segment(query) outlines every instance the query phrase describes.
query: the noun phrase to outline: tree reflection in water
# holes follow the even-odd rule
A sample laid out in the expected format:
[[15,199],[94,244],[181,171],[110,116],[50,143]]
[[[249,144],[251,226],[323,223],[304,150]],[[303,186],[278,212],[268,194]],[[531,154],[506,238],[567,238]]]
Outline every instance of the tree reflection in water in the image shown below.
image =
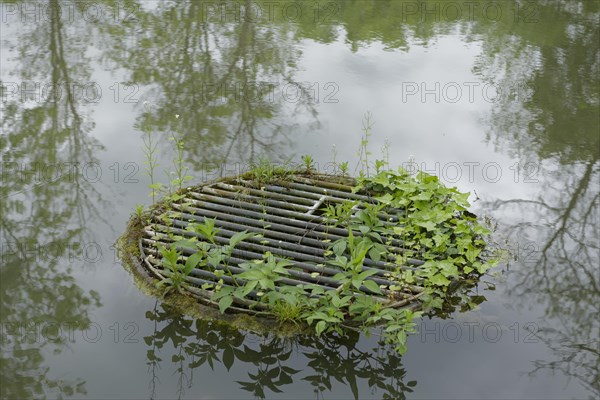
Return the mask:
[[[179,3],[159,3],[154,7],[136,6],[136,23],[119,25],[99,24],[98,28],[107,37],[105,56],[130,73],[128,79],[132,85],[144,87],[142,99],[148,102],[148,109],[142,109],[136,127],[143,132],[181,132],[186,146],[186,161],[196,172],[238,162],[247,163],[255,161],[258,156],[267,155],[274,160],[283,157],[283,151],[293,135],[304,134],[318,124],[314,94],[294,78],[301,53],[291,24],[255,23],[244,18],[239,21],[206,18],[207,5],[197,1],[187,1]],[[240,3],[230,2],[229,7],[235,8]],[[288,96],[284,88],[290,88]]]
[[[581,382],[595,398],[600,397],[598,242],[599,235],[598,194],[599,164],[597,127],[599,74],[598,1],[532,2],[537,12],[535,25],[507,18],[498,22],[487,19],[471,21],[465,15],[455,21],[423,20],[419,13],[405,15],[406,1],[341,1],[339,12],[317,23],[311,17],[292,23],[280,21],[257,24],[205,21],[201,16],[201,2],[156,3],[127,0],[122,5],[136,11],[133,20],[99,21],[94,32],[89,21],[62,21],[56,7],[67,4],[85,8],[85,2],[48,1],[48,18],[32,24],[24,21],[17,45],[20,80],[43,81],[65,89],[65,82],[90,82],[88,50],[92,42],[102,49],[101,58],[124,70],[129,82],[149,90],[142,97],[151,103],[151,112],[138,115],[138,128],[143,131],[182,131],[187,144],[187,160],[196,171],[232,158],[245,162],[262,153],[277,153],[294,133],[308,130],[317,120],[314,100],[305,95],[299,103],[256,99],[251,91],[246,98],[223,98],[217,88],[225,82],[260,90],[260,83],[295,83],[303,40],[332,44],[342,36],[353,52],[379,41],[385,48],[406,50],[415,43],[428,45],[444,34],[459,35],[464,42],[482,42],[483,55],[473,69],[498,87],[518,87],[522,83],[533,91],[494,104],[487,136],[501,151],[539,166],[540,192],[534,197],[492,200],[488,209],[499,211],[506,233],[535,242],[536,249],[512,274],[512,297],[543,305],[546,322],[538,334],[557,357],[535,361],[534,370],[557,369]],[[260,398],[281,389],[292,380],[304,379],[315,388],[316,396],[322,396],[338,381],[347,384],[355,394],[361,380],[391,398],[403,398],[414,382],[405,383],[401,360],[383,348],[357,350],[357,336],[351,332],[342,338],[301,337],[294,341],[264,337],[253,347],[246,345],[241,334],[217,324],[177,317],[157,308],[146,314],[157,325],[153,335],[146,338],[149,349],[147,360],[156,378],[162,355],[176,350],[175,362],[180,372],[180,396],[193,381],[193,373],[203,365],[232,367],[236,362],[255,369],[239,387]],[[1,244],[20,243],[24,249],[86,242],[89,237],[88,224],[103,224],[98,192],[84,180],[62,180],[39,186],[31,176],[15,180],[3,180],[0,189]],[[62,96],[29,106],[3,103],[0,148],[3,164],[93,163],[98,143],[89,136],[95,122],[86,115],[76,93],[63,91]],[[3,252],[0,273],[0,314],[3,324],[77,321],[82,330],[90,323],[89,311],[100,304],[96,294],[83,291],[60,256],[47,261],[11,248]],[[85,392],[83,381],[54,379],[44,361],[44,351],[67,349],[67,343],[26,344],[7,337],[0,350],[0,398],[60,397]],[[293,348],[301,351],[307,361],[300,372],[290,359]],[[506,209],[522,212],[522,218],[507,226]],[[92,3],[110,8],[116,1],[99,0]],[[439,1],[423,1],[426,10]],[[498,76],[514,81],[498,82]]]
[[[93,153],[99,144],[88,134],[94,125],[86,116],[76,83],[89,80],[89,69],[83,54],[84,41],[65,26],[58,11],[59,1],[49,1],[48,8],[50,18],[23,24],[19,44],[19,54],[22,71],[15,71],[20,83],[34,85],[48,78],[52,89],[46,97],[27,102],[23,99],[7,101],[3,98],[1,120],[0,151],[2,183],[0,187],[0,243],[1,247],[0,290],[0,397],[13,399],[80,396],[86,392],[85,381],[75,376],[57,377],[46,361],[47,353],[60,354],[69,348],[70,332],[88,329],[91,323],[90,311],[101,305],[98,292],[82,290],[73,274],[75,264],[83,264],[97,256],[84,253],[87,244],[95,244],[92,231],[87,229],[89,220],[94,219],[95,228],[106,222],[100,210],[103,203],[96,186],[81,174],[81,165],[97,163]],[[0,82],[6,90],[12,82]]]
[[[600,234],[599,207],[599,192],[600,164],[597,159],[585,162],[564,166],[558,171],[546,171],[543,194],[534,199],[520,199],[498,200],[493,203],[500,211],[509,207],[520,211],[525,219],[505,227],[510,236],[524,238],[532,244],[516,269],[511,272],[511,280],[514,284],[509,291],[512,297],[543,305],[545,309],[544,319],[536,335],[556,354],[555,360],[535,360],[532,374],[542,369],[559,370],[581,382],[596,398],[600,396],[600,324],[597,317],[600,313],[600,279],[598,275]],[[531,223],[532,215],[537,216],[533,220],[544,221],[540,224]]]
[[[486,205],[502,219],[502,229],[509,237],[520,238],[521,242],[514,244],[519,250],[520,260],[509,276],[511,297],[523,305],[538,304],[546,309],[536,336],[556,355],[554,359],[534,361],[531,375],[543,370],[559,371],[581,383],[594,398],[600,398],[600,280],[598,269],[600,262],[600,138],[598,134],[600,115],[597,89],[600,85],[600,41],[598,37],[600,4],[596,2],[549,2],[538,6],[541,16],[534,32],[524,32],[515,36],[513,30],[493,36],[505,46],[490,46],[483,65],[495,66],[482,69],[482,74],[490,76],[505,76],[504,87],[517,77],[534,90],[522,99],[507,98],[495,104],[489,137],[501,150],[522,162],[528,160],[530,168],[525,172],[527,188],[538,188],[537,192],[528,197],[490,200]],[[518,215],[513,222],[506,217],[514,213]],[[497,26],[499,33],[506,27]]]

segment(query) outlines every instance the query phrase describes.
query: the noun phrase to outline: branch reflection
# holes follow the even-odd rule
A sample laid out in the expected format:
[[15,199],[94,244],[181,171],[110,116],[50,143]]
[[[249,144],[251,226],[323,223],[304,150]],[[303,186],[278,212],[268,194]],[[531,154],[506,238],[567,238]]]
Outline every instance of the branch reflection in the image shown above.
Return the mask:
[[[3,90],[0,149],[2,183],[0,187],[0,330],[0,356],[0,398],[57,398],[80,396],[86,393],[85,381],[78,377],[70,378],[56,377],[54,369],[46,359],[49,354],[60,354],[69,348],[68,335],[44,334],[43,327],[56,327],[86,330],[91,324],[90,312],[101,305],[98,293],[82,289],[73,275],[75,264],[86,264],[97,256],[85,253],[86,244],[92,243],[90,231],[86,229],[90,218],[98,224],[104,220],[98,208],[103,204],[98,189],[81,175],[81,165],[96,163],[93,152],[100,146],[89,134],[94,124],[86,117],[84,104],[80,101],[77,83],[89,81],[88,61],[84,56],[85,41],[66,26],[58,9],[60,3],[55,0],[47,3],[48,19],[21,23],[17,45],[20,71],[13,71],[20,79],[20,86],[29,85],[35,97],[8,101],[3,97],[7,90],[14,91],[15,82],[0,82]],[[44,81],[50,89],[45,96],[34,88]]]
[[600,261],[600,150],[598,94],[593,92],[600,84],[598,57],[600,46],[598,39],[598,3],[580,1],[571,3],[549,2],[537,5],[541,16],[536,32],[508,33],[499,25],[495,42],[504,46],[490,46],[482,61],[482,74],[489,76],[506,76],[503,85],[509,87],[512,80],[521,79],[533,91],[521,99],[508,98],[495,104],[489,139],[518,161],[528,161],[531,169],[525,185],[534,192],[524,197],[492,200],[487,203],[503,222],[503,229],[507,236],[516,239],[518,263],[513,267],[509,276],[509,294],[525,307],[539,303],[544,309],[544,317],[537,335],[555,355],[554,359],[534,361],[533,375],[542,370],[559,371],[579,381],[595,399],[600,397],[600,302],[600,277],[597,272]]

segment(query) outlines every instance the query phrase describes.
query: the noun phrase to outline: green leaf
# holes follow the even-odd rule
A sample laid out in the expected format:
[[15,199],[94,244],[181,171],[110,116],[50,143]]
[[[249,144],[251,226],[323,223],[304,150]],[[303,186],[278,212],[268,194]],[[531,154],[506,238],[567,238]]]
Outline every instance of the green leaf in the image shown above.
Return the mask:
[[184,273],[188,276],[192,270],[196,267],[202,258],[202,254],[203,253],[197,252],[188,257],[185,264]]
[[385,187],[386,187],[389,185],[389,181],[388,174],[385,172],[383,172],[370,179],[372,181],[371,182],[379,184]]
[[390,204],[393,199],[393,195],[389,193],[386,193],[385,195],[377,197],[375,197],[376,200],[384,204]]
[[336,256],[336,259],[334,260],[329,261],[330,264],[338,266],[342,268],[342,269],[346,269],[348,264],[348,260],[347,257],[343,256]]
[[446,259],[448,260],[443,260],[438,262],[438,265],[441,270],[444,276],[448,277],[453,276],[458,276],[458,269],[454,263],[453,260],[450,260]]
[[371,291],[377,293],[377,294],[381,294],[381,290],[377,283],[371,280],[367,280],[363,282],[363,284],[364,286]]
[[344,296],[343,298],[339,298],[336,292],[336,295],[331,298],[331,303],[336,307],[339,309],[344,307],[347,306],[352,296]]
[[419,226],[423,227],[427,229],[427,231],[432,231],[436,228],[436,224],[434,222],[430,221],[415,221],[415,224]]
[[470,243],[469,243],[466,249],[466,251],[465,255],[468,261],[472,262],[476,261],[481,251],[480,249],[476,248]]
[[345,240],[342,239],[335,242],[333,246],[333,252],[336,256],[340,256],[344,253],[347,244]]
[[246,231],[239,232],[233,235],[229,240],[229,244],[233,247],[234,247],[240,242],[249,238],[256,236],[257,235],[253,233],[249,233],[245,230]]
[[438,309],[442,309],[443,305],[443,301],[441,298],[437,297],[433,298],[427,303],[427,305],[428,307]]
[[357,275],[357,279],[361,280],[362,281],[369,277],[374,275],[378,273],[378,270],[372,269],[368,269],[370,270],[366,270]]
[[444,274],[438,273],[429,278],[430,282],[435,285],[440,286],[447,286],[450,284],[450,280],[449,280],[443,275]]
[[289,274],[286,268],[285,267],[295,264],[290,260],[286,259],[280,259],[276,264],[275,272],[276,271],[286,275]]
[[364,234],[365,234],[370,231],[370,227],[363,225],[361,225],[357,228]]
[[470,193],[469,192],[465,193],[459,193],[461,192],[454,194],[454,198],[457,203],[461,206],[465,207],[465,208],[470,206],[468,199],[470,195]]
[[370,259],[376,262],[378,262],[380,261],[382,252],[378,249],[374,247],[368,252]]
[[223,287],[218,291],[212,295],[211,300],[216,301],[221,298],[231,295],[231,294],[234,290],[234,288],[229,286],[224,286],[226,287]]
[[262,289],[270,289],[275,290],[274,282],[270,279],[266,278],[263,278],[259,280],[259,284]]
[[433,175],[430,175],[422,171],[421,171],[417,174],[417,178],[423,182],[424,184],[431,183],[437,183],[438,181],[438,177]]
[[248,281],[243,287],[239,288],[234,291],[234,295],[239,298],[244,298],[253,290],[254,290],[258,283],[259,282],[255,280],[253,281]]
[[316,324],[315,328],[317,336],[321,336],[320,335],[326,328],[326,322],[322,320]]
[[233,298],[230,296],[225,296],[227,297],[222,297],[219,301],[219,309],[221,313],[225,313],[226,309],[230,307],[233,302]]
[[432,193],[430,192],[421,192],[418,194],[410,197],[411,200],[416,201],[426,201],[431,199]]

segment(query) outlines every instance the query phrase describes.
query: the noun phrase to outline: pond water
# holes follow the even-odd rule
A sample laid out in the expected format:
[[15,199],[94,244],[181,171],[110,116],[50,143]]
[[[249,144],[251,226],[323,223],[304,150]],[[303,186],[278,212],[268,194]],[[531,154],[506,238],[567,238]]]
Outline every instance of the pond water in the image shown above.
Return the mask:
[[[600,2],[508,1],[497,2],[389,1],[230,2],[76,1],[49,0],[36,2],[0,1],[2,103],[1,107],[0,272],[0,398],[185,398],[220,399],[277,398],[552,399],[600,397],[599,322],[599,176]],[[173,155],[168,133],[181,132],[186,142],[185,162],[194,183],[238,172],[262,156],[281,163],[311,153],[319,170],[332,172],[333,162],[347,161],[354,172],[364,119],[369,111],[375,124],[368,144],[372,160],[380,158],[437,174],[444,183],[470,192],[474,212],[498,222],[495,241],[512,252],[511,260],[484,278],[478,292],[488,298],[476,310],[417,322],[419,332],[409,337],[407,353],[401,358],[373,337],[355,334],[287,339],[266,337],[179,315],[139,290],[118,260],[113,246],[137,203],[150,204],[142,137],[150,131],[158,141],[158,179],[167,183]]]

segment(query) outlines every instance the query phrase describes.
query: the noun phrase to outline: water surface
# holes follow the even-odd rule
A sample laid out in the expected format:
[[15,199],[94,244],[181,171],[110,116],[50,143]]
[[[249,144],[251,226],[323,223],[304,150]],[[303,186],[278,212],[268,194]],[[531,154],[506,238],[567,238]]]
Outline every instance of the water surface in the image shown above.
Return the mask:
[[[395,1],[287,2],[215,2],[93,1],[71,2],[52,0],[36,2],[1,1],[1,78],[2,86],[0,149],[2,160],[0,306],[0,398],[324,398],[507,399],[600,398],[598,241],[600,37],[597,1],[483,2]],[[302,154],[312,154],[320,170],[330,172],[335,162],[348,161],[355,170],[363,117],[370,110],[375,122],[368,146],[373,157],[435,173],[443,182],[473,193],[471,201],[476,212],[498,222],[495,240],[515,257],[485,279],[479,290],[487,299],[477,310],[419,322],[419,333],[409,338],[407,355],[400,357],[373,336],[274,338],[251,334],[180,315],[139,291],[117,258],[113,246],[137,203],[151,204],[141,140],[150,131],[158,140],[160,180],[171,166],[170,132],[182,132],[186,142],[185,159],[195,183],[242,170],[260,157],[299,163]]]

